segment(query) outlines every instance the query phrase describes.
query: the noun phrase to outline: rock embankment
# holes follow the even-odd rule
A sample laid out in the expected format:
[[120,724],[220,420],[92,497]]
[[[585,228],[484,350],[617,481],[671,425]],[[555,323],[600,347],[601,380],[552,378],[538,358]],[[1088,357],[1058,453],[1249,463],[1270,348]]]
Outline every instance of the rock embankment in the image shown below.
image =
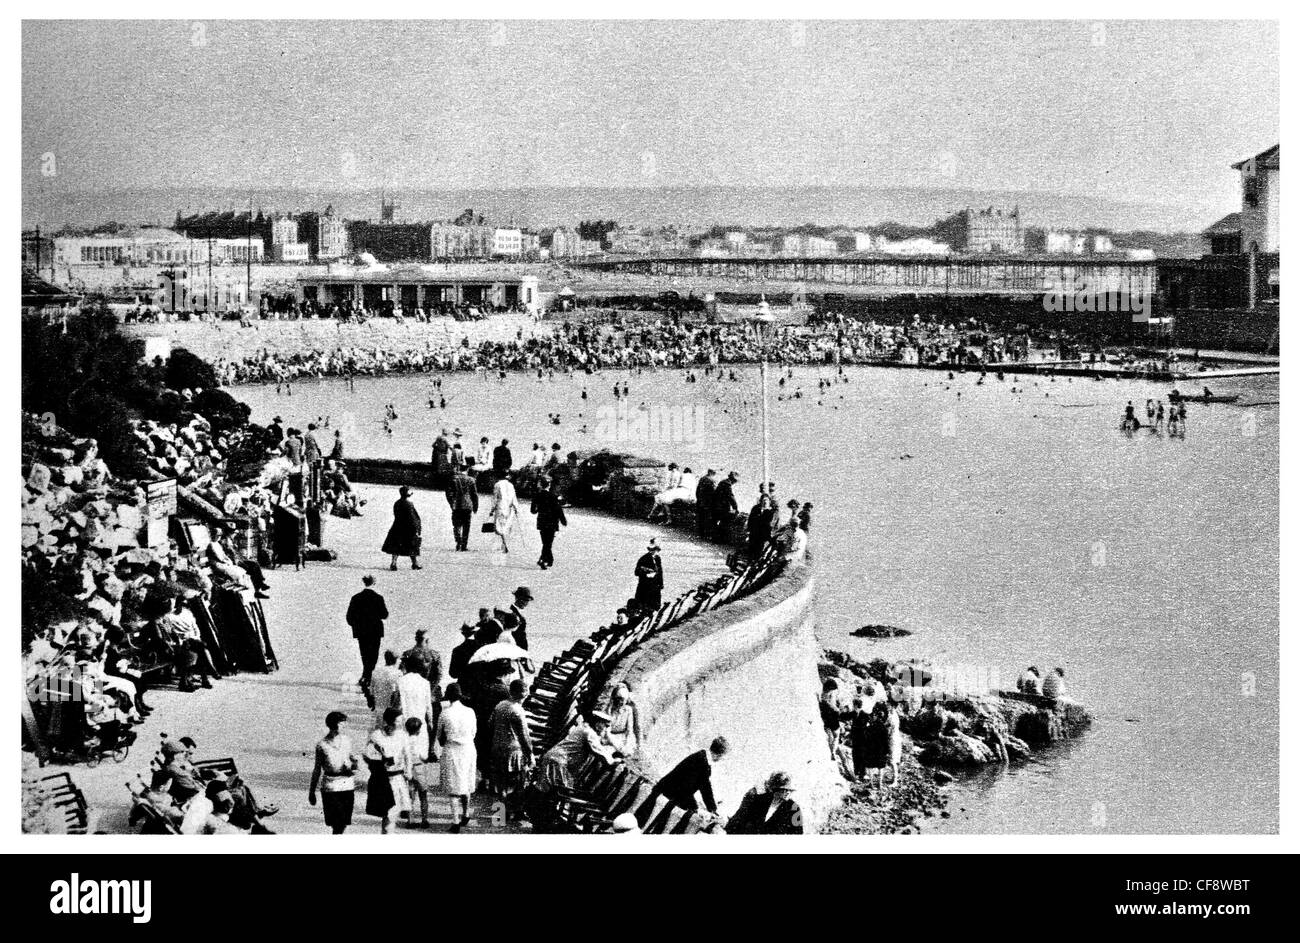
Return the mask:
[[115,481],[99,455],[96,439],[74,437],[60,428],[29,415],[24,417],[21,546],[25,557],[39,557],[48,565],[65,558],[85,555],[93,551],[113,552],[122,547],[138,546],[140,531],[144,524],[145,495],[142,489],[131,483]]
[[[852,710],[852,700],[869,686],[886,694],[899,708],[903,747],[897,785],[882,788],[855,783],[843,806],[830,817],[824,830],[836,833],[908,833],[920,830],[925,818],[948,816],[943,786],[953,781],[953,772],[976,770],[989,764],[1018,762],[1059,741],[1079,736],[1091,725],[1092,716],[1084,706],[1067,698],[1051,698],[1014,691],[956,692],[933,686],[934,674],[921,662],[894,663],[881,658],[865,663],[837,650],[826,650],[818,670],[823,680],[834,679],[839,685],[837,706],[845,716]],[[852,781],[852,760],[846,743],[838,749],[841,772]]]

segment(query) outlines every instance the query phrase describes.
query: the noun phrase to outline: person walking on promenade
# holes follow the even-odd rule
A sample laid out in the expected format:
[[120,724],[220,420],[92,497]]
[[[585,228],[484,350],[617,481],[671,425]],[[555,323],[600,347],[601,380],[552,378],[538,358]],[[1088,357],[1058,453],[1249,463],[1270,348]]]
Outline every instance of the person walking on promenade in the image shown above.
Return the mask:
[[412,771],[409,785],[413,804],[415,796],[419,796],[423,821],[426,828],[428,821],[428,791],[426,779],[427,765],[430,755],[430,737],[434,728],[435,718],[431,685],[421,670],[422,664],[419,659],[408,659],[402,665],[403,675],[398,679],[396,695],[398,708],[402,713],[406,730],[411,739]]
[[506,614],[507,619],[504,625],[511,633],[515,645],[524,650],[528,650],[527,621],[523,611],[535,598],[528,586],[518,586],[513,594],[513,600]]
[[332,461],[337,462],[343,461],[345,457],[344,446],[341,429],[336,429],[334,435],[334,440],[329,457]]
[[559,499],[554,490],[552,480],[545,476],[541,479],[542,489],[534,498],[529,511],[537,516],[537,525],[542,545],[538,565],[543,570],[548,569],[554,565],[553,548],[553,541],[560,526],[567,526],[567,519]]
[[374,702],[370,692],[370,680],[378,659],[379,651],[384,634],[384,621],[389,615],[384,598],[373,588],[377,579],[372,575],[368,574],[362,577],[364,589],[351,598],[347,612],[346,619],[358,644],[362,665],[362,673],[358,683],[365,694],[369,705],[373,710]]
[[473,476],[474,468],[474,458],[466,459],[466,465],[455,469],[446,490],[446,495],[451,511],[452,525],[456,551],[467,551],[470,528],[473,514],[478,511],[478,497],[476,484]]
[[469,812],[469,800],[477,785],[475,739],[477,731],[477,721],[473,710],[461,702],[460,684],[453,683],[447,686],[446,696],[449,704],[440,714],[435,741],[435,749],[440,765],[440,784],[451,800],[452,815],[456,822],[452,830],[456,832],[470,825]]
[[431,686],[440,686],[442,678],[442,660],[440,654],[428,644],[426,629],[417,629],[414,636],[414,645],[403,653],[401,659],[401,664],[412,662],[418,666],[416,670],[427,679]]
[[731,470],[726,478],[715,489],[713,499],[713,514],[714,536],[716,540],[725,542],[729,540],[731,523],[738,512],[738,505],[734,491],[740,475],[736,472]]
[[519,507],[516,490],[507,475],[499,475],[494,485],[493,494],[493,503],[490,513],[492,520],[493,531],[499,540],[503,554],[509,552],[507,536],[518,526]]
[[505,805],[507,822],[517,821],[520,816],[518,800],[526,775],[533,765],[533,747],[524,710],[522,704],[527,690],[523,680],[516,678],[509,684],[509,697],[496,705],[491,716],[490,774],[495,790]]
[[646,552],[639,558],[634,571],[638,581],[635,596],[636,603],[647,613],[652,613],[660,609],[664,579],[662,563],[660,557],[660,547],[655,538],[651,538]]
[[706,538],[710,535],[712,526],[713,498],[718,482],[715,469],[709,468],[706,475],[700,479],[696,487],[695,496],[695,513],[697,534],[702,538]]
[[655,793],[662,795],[681,808],[694,811],[699,809],[695,796],[700,795],[708,812],[716,815],[717,807],[711,780],[711,769],[729,752],[729,742],[720,736],[713,740],[708,749],[694,752],[680,762],[655,785]]
[[399,490],[399,499],[394,503],[393,510],[394,519],[383,544],[381,550],[391,556],[390,570],[397,570],[397,557],[402,556],[410,556],[413,571],[421,569],[418,558],[420,553],[422,524],[418,512],[409,497],[411,492],[408,486],[402,485]]
[[376,668],[372,675],[370,686],[370,693],[374,702],[372,709],[375,715],[374,726],[382,725],[384,712],[389,708],[396,706],[397,685],[402,674],[397,666],[397,658],[395,653],[390,649],[383,652],[383,665]]
[[341,732],[341,725],[349,718],[341,711],[331,711],[326,717],[327,735],[316,744],[314,766],[309,787],[308,802],[315,807],[319,787],[325,822],[332,834],[341,835],[351,823],[355,796],[355,774],[359,765],[359,759],[355,753],[350,738]]
[[395,819],[403,812],[410,811],[410,802],[406,783],[411,764],[410,739],[404,729],[399,726],[400,710],[390,707],[382,714],[382,725],[371,732],[364,754],[370,773],[367,791],[366,814],[381,818],[381,834],[388,834]]

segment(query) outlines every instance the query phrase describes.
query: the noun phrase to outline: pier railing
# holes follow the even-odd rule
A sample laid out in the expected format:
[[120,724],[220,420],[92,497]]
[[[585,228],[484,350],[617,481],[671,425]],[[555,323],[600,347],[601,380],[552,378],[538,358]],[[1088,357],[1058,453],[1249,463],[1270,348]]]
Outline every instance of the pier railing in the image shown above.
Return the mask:
[[588,637],[577,641],[562,653],[542,666],[524,703],[535,751],[539,756],[564,737],[583,711],[593,709],[611,669],[620,659],[657,634],[679,626],[691,619],[765,586],[784,569],[785,560],[774,545],[770,545],[759,560],[734,564],[731,572],[701,584],[650,613],[622,625],[613,624],[599,628]]
[[[689,590],[652,613],[644,614],[626,624],[603,626],[542,666],[523,705],[535,753],[539,756],[564,737],[585,711],[595,708],[608,678],[618,663],[649,639],[766,586],[784,570],[786,560],[774,544],[770,544],[758,560],[733,563],[730,572]],[[580,770],[573,789],[554,789],[549,798],[557,827],[580,832],[607,831],[614,816],[626,811],[635,814],[644,832],[683,834],[717,829],[715,819],[679,807],[655,791],[653,781],[626,764],[609,764],[599,757],[591,757]]]

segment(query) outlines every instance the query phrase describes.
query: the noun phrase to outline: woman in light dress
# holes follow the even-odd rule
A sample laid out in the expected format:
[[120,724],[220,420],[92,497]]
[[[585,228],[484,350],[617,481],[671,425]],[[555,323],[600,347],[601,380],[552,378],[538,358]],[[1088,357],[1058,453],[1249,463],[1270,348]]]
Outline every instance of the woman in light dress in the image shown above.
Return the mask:
[[366,813],[381,818],[381,834],[388,834],[396,818],[403,812],[410,812],[410,802],[407,785],[412,766],[409,736],[399,724],[401,714],[397,708],[390,707],[384,712],[382,725],[371,733],[364,755],[371,772],[368,788]]
[[519,798],[526,776],[534,764],[534,750],[522,704],[528,689],[521,679],[515,678],[509,685],[510,696],[497,704],[491,716],[490,778],[496,793],[502,799],[507,811],[507,822],[519,818]]
[[609,728],[605,736],[606,741],[625,757],[634,755],[643,739],[637,705],[632,701],[629,686],[625,683],[619,683],[611,692],[608,708],[608,713],[611,719]]
[[457,821],[452,830],[458,831],[470,824],[468,813],[469,799],[477,785],[475,737],[477,732],[477,720],[474,711],[462,702],[460,686],[454,682],[446,688],[447,707],[442,710],[438,721],[435,750],[440,764],[440,783],[452,803],[452,817]]
[[509,553],[507,535],[518,527],[519,507],[515,488],[508,478],[504,477],[496,482],[493,493],[493,505],[490,513],[496,535],[500,541],[502,553]]
[[602,711],[591,711],[585,717],[583,722],[576,723],[569,731],[567,735],[543,755],[538,772],[536,786],[543,792],[548,792],[555,788],[572,789],[578,772],[593,755],[602,757],[606,762],[616,762],[615,750],[606,739],[611,717]]

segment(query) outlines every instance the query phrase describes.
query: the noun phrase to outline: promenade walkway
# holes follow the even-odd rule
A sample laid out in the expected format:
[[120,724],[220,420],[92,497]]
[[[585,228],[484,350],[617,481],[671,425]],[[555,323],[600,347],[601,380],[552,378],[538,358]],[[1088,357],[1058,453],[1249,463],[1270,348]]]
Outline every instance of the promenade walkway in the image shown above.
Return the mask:
[[[355,683],[361,669],[356,645],[343,618],[350,596],[361,589],[361,576],[372,573],[391,613],[385,643],[399,653],[411,645],[415,629],[424,627],[446,663],[463,621],[475,621],[479,606],[507,606],[515,586],[528,585],[536,598],[527,611],[529,640],[538,664],[607,621],[635,589],[634,564],[652,533],[664,544],[665,599],[724,571],[723,550],[695,543],[683,534],[580,510],[568,511],[570,526],[556,537],[556,567],[544,572],[535,565],[539,546],[536,530],[527,529],[523,543],[506,556],[488,549],[495,539],[478,531],[485,509],[474,521],[469,553],[454,553],[448,507],[442,494],[416,490],[413,497],[424,524],[423,570],[412,571],[408,560],[394,573],[379,550],[390,523],[396,488],[361,485],[357,489],[368,502],[363,518],[328,520],[325,543],[339,554],[337,561],[267,571],[273,594],[264,604],[281,670],[269,675],[236,675],[190,695],[170,690],[152,692],[148,698],[157,711],[138,729],[139,739],[125,763],[68,767],[98,819],[91,826],[107,832],[126,832],[129,797],[124,783],[146,770],[161,733],[195,738],[200,758],[232,756],[261,801],[279,804],[282,811],[267,823],[277,832],[326,833],[321,812],[305,801],[315,743],[324,732],[323,719],[328,710],[341,709],[350,716],[345,728],[359,752],[370,730],[371,716]],[[353,832],[378,834],[378,820],[364,815],[364,792],[359,790]],[[434,797],[435,829],[451,825],[446,800]],[[491,831],[487,799],[476,799],[480,831]]]

